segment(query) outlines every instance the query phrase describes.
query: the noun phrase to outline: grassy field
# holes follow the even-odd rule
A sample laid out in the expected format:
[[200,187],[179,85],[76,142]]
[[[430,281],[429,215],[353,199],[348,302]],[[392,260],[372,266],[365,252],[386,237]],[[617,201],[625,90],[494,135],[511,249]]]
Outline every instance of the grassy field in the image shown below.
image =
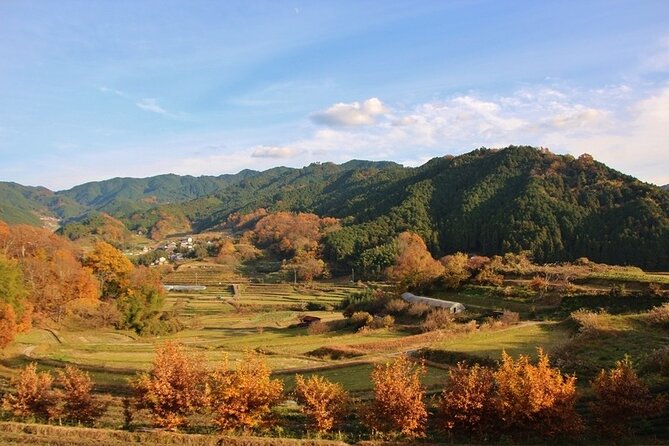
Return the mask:
[[[474,316],[507,309],[521,313],[521,323],[509,327],[483,328],[455,333],[420,333],[416,328],[402,325],[360,332],[340,330],[314,335],[297,326],[301,314],[321,317],[323,321],[336,321],[344,318],[337,306],[343,297],[362,288],[346,281],[305,284],[276,283],[273,275],[244,277],[235,268],[204,262],[193,262],[167,274],[163,283],[175,285],[205,285],[205,291],[169,292],[164,308],[175,310],[187,328],[169,336],[141,337],[133,332],[108,329],[34,329],[20,335],[3,353],[0,363],[0,375],[5,385],[18,369],[33,361],[46,370],[73,364],[90,372],[96,384],[96,391],[113,395],[110,410],[100,422],[101,427],[119,429],[122,418],[121,397],[129,391],[128,381],[150,367],[156,346],[168,340],[174,340],[203,355],[211,369],[220,366],[226,357],[234,364],[248,350],[263,351],[274,375],[284,381],[287,393],[293,389],[296,372],[303,375],[318,374],[341,384],[357,398],[365,399],[371,395],[370,374],[375,363],[387,361],[403,353],[413,354],[423,348],[442,353],[442,357],[465,358],[489,363],[499,359],[503,350],[514,356],[521,354],[535,355],[539,346],[557,358],[568,357],[573,361],[563,363],[564,370],[579,373],[579,386],[586,386],[596,371],[629,354],[640,367],[651,352],[669,343],[669,332],[647,325],[637,313],[658,304],[658,299],[583,295],[566,298],[550,304],[541,305],[519,287],[508,287],[502,292],[491,287],[466,287],[459,292],[443,291],[434,293],[433,297],[462,302]],[[54,431],[5,422],[0,427],[0,443],[5,444],[90,444],[89,440],[70,443],[62,442]],[[594,337],[578,337],[574,323],[565,322],[570,312],[582,307],[610,309],[606,329]],[[443,362],[428,361],[423,383],[433,394],[443,387],[453,360]],[[104,444],[168,444],[159,439],[145,439],[139,434],[120,433]],[[186,444],[216,444],[212,438],[189,436]],[[341,350],[355,353],[333,360],[332,355],[315,353]],[[148,426],[150,422],[145,413],[136,420],[137,426]],[[247,443],[222,443],[227,444],[271,444],[249,439]],[[326,310],[306,311],[310,303]],[[285,442],[272,444],[313,444]],[[29,433],[25,443],[18,441]]]

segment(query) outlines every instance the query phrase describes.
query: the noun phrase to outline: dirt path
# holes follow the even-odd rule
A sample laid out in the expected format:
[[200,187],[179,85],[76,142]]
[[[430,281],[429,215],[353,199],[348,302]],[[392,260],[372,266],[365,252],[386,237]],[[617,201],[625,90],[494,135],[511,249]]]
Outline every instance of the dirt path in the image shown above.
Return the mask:
[[26,357],[31,358],[34,350],[37,346],[38,345],[30,345],[26,347],[25,347],[22,352],[22,355]]

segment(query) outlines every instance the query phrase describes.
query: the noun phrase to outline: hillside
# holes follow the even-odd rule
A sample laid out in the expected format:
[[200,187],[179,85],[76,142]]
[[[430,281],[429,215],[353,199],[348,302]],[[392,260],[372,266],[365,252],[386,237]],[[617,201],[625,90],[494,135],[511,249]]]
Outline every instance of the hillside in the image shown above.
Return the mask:
[[316,163],[300,169],[277,167],[263,172],[243,171],[235,175],[200,177],[165,175],[141,179],[121,178],[86,184],[55,193],[43,188],[30,188],[11,183],[1,183],[0,218],[15,223],[40,224],[39,215],[55,216],[70,221],[79,221],[91,211],[103,211],[120,220],[131,230],[140,230],[158,239],[169,233],[193,230],[199,231],[219,226],[234,212],[245,213],[260,208],[306,212],[343,219],[343,229],[328,236],[325,242],[326,258],[344,268],[381,269],[388,261],[388,245],[397,234],[407,229],[420,233],[435,256],[460,251],[490,255],[513,251],[529,250],[538,261],[558,261],[586,257],[599,262],[636,265],[651,269],[669,269],[669,192],[611,169],[587,155],[576,158],[530,147],[512,147],[499,150],[481,149],[456,157],[448,156],[434,159],[417,168],[406,168],[391,162],[352,161],[344,164]]

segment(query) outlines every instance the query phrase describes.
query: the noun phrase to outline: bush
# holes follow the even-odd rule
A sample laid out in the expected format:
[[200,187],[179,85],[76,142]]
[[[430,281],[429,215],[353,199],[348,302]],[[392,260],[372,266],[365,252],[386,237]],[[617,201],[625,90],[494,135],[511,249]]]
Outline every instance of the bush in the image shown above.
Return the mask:
[[352,314],[349,319],[349,323],[353,328],[358,329],[370,325],[374,319],[372,315],[367,312],[360,311]]
[[306,306],[306,310],[309,311],[330,311],[332,310],[332,306],[325,304],[317,302],[308,302]]
[[369,325],[370,329],[374,329],[389,328],[393,327],[395,322],[395,318],[391,315],[387,315],[382,317],[375,317]]
[[330,327],[329,327],[328,323],[321,321],[317,321],[313,323],[312,323],[308,326],[307,331],[309,335],[318,335],[326,333],[330,331]]
[[37,368],[35,363],[31,363],[22,370],[19,374],[12,382],[15,392],[6,394],[2,403],[3,409],[9,412],[16,417],[22,418],[35,417],[35,418],[48,421],[57,415],[57,396],[52,389],[53,378],[49,372],[37,372]]
[[428,314],[425,320],[421,325],[421,329],[426,332],[449,328],[453,323],[453,316],[448,310],[441,308],[433,308]]
[[276,379],[271,379],[271,370],[268,366],[263,356],[256,353],[247,353],[234,370],[230,370],[227,361],[217,370],[212,375],[211,395],[210,399],[215,423],[220,430],[227,430],[239,428],[250,429],[259,427],[266,423],[272,407],[280,400],[283,389],[283,381]]
[[91,424],[100,417],[107,409],[108,403],[101,401],[92,395],[93,383],[88,373],[82,371],[75,367],[69,365],[63,370],[58,371],[59,376],[58,380],[63,389],[60,398],[63,402],[62,414],[65,419],[73,422],[85,424]]
[[186,354],[183,347],[177,344],[169,342],[159,347],[151,369],[148,373],[143,373],[133,384],[138,407],[150,411],[156,425],[167,429],[174,430],[186,424],[188,416],[201,410],[206,406],[206,380],[207,372],[203,365],[203,358]]
[[630,433],[633,421],[645,418],[661,412],[665,402],[662,398],[651,396],[648,388],[638,377],[632,366],[629,357],[625,357],[622,361],[617,361],[615,368],[608,371],[602,369],[591,385],[596,397],[595,401],[590,404],[590,409],[595,418],[595,422],[600,432],[613,437],[619,437]]
[[604,310],[597,312],[585,309],[580,309],[570,314],[570,318],[578,324],[579,333],[585,336],[595,335],[599,332],[603,331],[608,327],[606,319],[609,315]]
[[508,310],[504,310],[500,318],[500,322],[505,326],[509,326],[518,324],[520,321],[520,317],[519,313]]
[[408,302],[400,298],[395,298],[397,299],[393,299],[386,303],[385,307],[385,311],[388,313],[396,316],[403,313],[409,306]]
[[318,431],[325,432],[332,430],[335,426],[339,425],[346,413],[349,400],[348,394],[340,384],[333,383],[323,377],[314,375],[306,380],[301,375],[296,375],[296,386],[295,390],[297,402],[302,406],[301,411],[305,413],[310,420],[312,424]]
[[418,303],[411,303],[407,311],[408,315],[418,318],[422,318],[426,314],[433,308],[428,305],[420,302]]
[[654,307],[648,312],[647,319],[650,323],[658,325],[669,326],[669,301],[660,306]]
[[364,423],[375,432],[393,435],[403,435],[410,438],[420,437],[424,436],[427,412],[424,400],[424,390],[420,382],[420,376],[425,374],[425,368],[412,362],[406,356],[402,356],[390,363],[375,365],[371,378],[374,385],[374,398],[370,405],[366,407],[362,414]]

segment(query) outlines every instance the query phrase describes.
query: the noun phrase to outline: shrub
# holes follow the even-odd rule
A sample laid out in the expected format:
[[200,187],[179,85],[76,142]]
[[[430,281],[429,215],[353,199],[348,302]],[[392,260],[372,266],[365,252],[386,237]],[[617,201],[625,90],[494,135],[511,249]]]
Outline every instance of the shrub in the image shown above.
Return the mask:
[[22,370],[16,378],[11,381],[16,393],[9,393],[4,396],[2,404],[4,410],[10,412],[13,416],[21,418],[33,417],[47,421],[53,418],[57,415],[57,397],[52,388],[53,378],[49,372],[37,372],[37,368],[35,363],[31,363]]
[[595,419],[595,423],[601,432],[612,437],[616,437],[630,433],[633,420],[646,418],[661,411],[665,401],[658,397],[653,397],[650,393],[648,388],[638,377],[632,366],[630,359],[626,356],[622,361],[617,361],[615,367],[609,371],[601,370],[591,385],[596,397],[595,401],[589,405]]
[[317,321],[313,323],[312,323],[308,326],[307,331],[309,335],[318,335],[326,333],[330,331],[330,326],[325,322],[321,321]]
[[372,315],[367,312],[360,311],[352,314],[349,320],[349,324],[354,328],[359,329],[372,323],[374,319]]
[[295,391],[298,403],[302,405],[301,411],[306,414],[315,428],[319,431],[323,432],[330,431],[341,422],[346,413],[348,404],[349,398],[347,393],[340,384],[333,383],[323,377],[314,375],[305,380],[302,376],[296,374],[296,387]]
[[500,322],[505,326],[509,326],[518,324],[520,321],[520,317],[519,313],[508,310],[504,310],[500,318]]
[[604,310],[597,312],[585,309],[580,309],[570,313],[570,318],[578,324],[579,333],[585,336],[594,335],[601,331],[605,330],[608,326],[606,320],[609,315]]
[[440,426],[447,431],[453,430],[481,435],[486,432],[492,432],[497,416],[494,401],[495,386],[493,370],[477,364],[471,367],[467,367],[462,363],[458,363],[456,367],[449,372],[449,380],[439,400],[438,417]]
[[93,384],[89,374],[73,366],[68,365],[64,371],[60,370],[58,372],[59,376],[58,380],[63,389],[60,398],[63,402],[62,414],[65,419],[75,422],[85,424],[90,424],[102,416],[108,405],[92,395]]
[[389,328],[393,327],[395,322],[395,318],[391,315],[387,315],[382,317],[375,317],[369,325],[370,329],[374,329]]
[[550,367],[549,358],[540,348],[537,365],[531,364],[527,356],[521,355],[516,361],[503,351],[501,364],[494,374],[497,387],[496,392],[497,410],[503,429],[510,433],[517,434],[526,430],[545,436],[552,436],[578,433],[582,428],[582,422],[574,407],[576,396],[576,376],[564,376],[558,369]]
[[655,307],[651,309],[648,313],[647,318],[649,322],[653,324],[660,325],[669,326],[669,301],[660,306]]
[[409,306],[409,302],[399,298],[395,298],[397,299],[393,299],[386,303],[385,307],[385,311],[390,314],[394,315],[398,315],[403,313]]
[[432,307],[424,303],[414,303],[410,304],[407,312],[411,317],[421,318],[430,311]]
[[663,376],[669,376],[669,346],[664,347],[654,351],[650,354],[648,356],[644,362],[644,370],[648,372],[659,372]]
[[148,373],[143,373],[133,384],[138,407],[150,411],[156,425],[167,429],[174,430],[186,424],[188,416],[199,411],[206,405],[207,397],[206,378],[207,372],[203,365],[203,358],[186,354],[183,347],[172,342],[168,342],[159,347],[151,369]]
[[453,316],[448,310],[441,308],[433,308],[428,314],[425,320],[421,325],[421,329],[426,332],[431,331],[448,328],[453,324]]
[[413,363],[406,356],[401,356],[392,362],[375,366],[371,376],[374,387],[374,395],[373,400],[363,413],[363,421],[375,432],[386,434],[399,434],[411,438],[424,436],[427,412],[424,400],[424,391],[420,382],[420,376],[426,372],[424,366]]
[[214,422],[220,430],[229,430],[238,428],[251,429],[259,427],[266,423],[272,406],[279,402],[283,389],[283,381],[276,379],[270,379],[271,371],[262,355],[255,353],[247,352],[242,360],[234,370],[229,370],[227,359],[222,366],[212,374],[211,404],[214,416]]
[[331,311],[332,307],[329,305],[323,303],[317,302],[313,302],[313,301],[307,303],[306,308],[307,311]]

